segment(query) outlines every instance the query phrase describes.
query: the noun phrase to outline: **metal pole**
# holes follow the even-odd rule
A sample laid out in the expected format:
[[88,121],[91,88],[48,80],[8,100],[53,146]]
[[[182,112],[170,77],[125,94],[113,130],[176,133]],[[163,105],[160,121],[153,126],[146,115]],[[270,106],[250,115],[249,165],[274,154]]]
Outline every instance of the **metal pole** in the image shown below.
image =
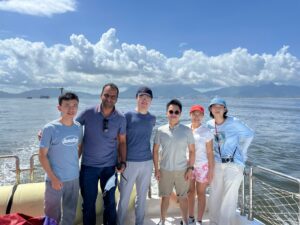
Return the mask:
[[35,170],[34,165],[34,157],[39,155],[37,154],[33,154],[30,158],[30,182],[33,182],[34,178],[34,168]]
[[249,173],[249,209],[248,220],[253,220],[253,168],[251,165]]
[[266,171],[272,174],[274,174],[278,176],[280,176],[295,182],[299,182],[297,183],[300,184],[300,179],[284,174],[280,172],[279,172],[269,169],[266,168],[261,166],[256,166],[256,168]]
[[[298,224],[300,224],[300,199],[299,197],[298,206]],[[300,196],[300,182],[298,179],[299,196]]]
[[242,182],[242,195],[241,206],[241,210],[240,215],[245,216],[245,178],[246,174],[244,171],[244,174]]
[[4,159],[13,158],[15,159],[15,163],[16,171],[15,169],[16,177],[16,184],[19,184],[20,182],[20,171],[21,173],[20,166],[20,161],[18,156],[12,155],[3,155],[5,156],[0,156],[0,159]]

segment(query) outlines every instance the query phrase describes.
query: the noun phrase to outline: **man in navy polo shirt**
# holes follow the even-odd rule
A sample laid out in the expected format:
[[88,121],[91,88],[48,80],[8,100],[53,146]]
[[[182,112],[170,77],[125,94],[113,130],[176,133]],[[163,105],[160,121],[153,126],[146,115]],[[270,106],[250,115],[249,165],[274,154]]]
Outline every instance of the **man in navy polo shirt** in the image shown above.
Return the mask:
[[127,146],[127,167],[123,174],[124,175],[121,179],[120,186],[120,200],[118,206],[118,225],[122,225],[126,224],[126,217],[128,213],[128,206],[131,194],[134,184],[136,185],[135,217],[135,225],[143,225],[145,212],[146,200],[148,190],[151,179],[153,165],[152,162],[152,157],[150,141],[153,128],[157,118],[148,111],[153,97],[152,90],[147,87],[140,87],[136,94],[137,105],[135,110],[124,113],[127,121],[127,133],[126,131],[127,138],[126,142]]
[[[103,194],[106,183],[111,176],[115,174],[116,165],[119,164],[119,172],[123,172],[126,167],[126,120],[123,114],[117,111],[115,108],[119,92],[118,87],[112,83],[104,84],[100,98],[102,102],[95,107],[88,108],[81,113],[76,120],[84,126],[84,133],[82,147],[82,162],[80,174],[80,182],[81,194],[83,198],[83,225],[96,225],[96,209],[95,205],[98,192],[98,182],[100,178],[100,184]],[[115,225],[117,216],[116,215],[115,192],[116,186],[107,191],[103,198],[104,205],[103,220],[104,225]]]

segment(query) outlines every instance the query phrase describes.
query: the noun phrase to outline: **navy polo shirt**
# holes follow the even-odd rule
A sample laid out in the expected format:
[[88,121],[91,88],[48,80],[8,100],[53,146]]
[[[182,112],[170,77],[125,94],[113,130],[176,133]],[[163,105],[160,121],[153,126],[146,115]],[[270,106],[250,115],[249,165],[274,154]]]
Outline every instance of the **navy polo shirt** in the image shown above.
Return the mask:
[[114,110],[109,117],[105,118],[108,120],[107,126],[107,130],[103,130],[103,125],[104,117],[101,112],[100,104],[95,107],[88,108],[79,114],[79,115],[76,119],[80,124],[84,126],[84,133],[82,145],[83,147],[82,161],[82,165],[96,167],[105,167],[112,166],[116,165],[117,161],[118,147],[118,135],[122,135],[126,134],[126,120],[124,115],[118,111]]

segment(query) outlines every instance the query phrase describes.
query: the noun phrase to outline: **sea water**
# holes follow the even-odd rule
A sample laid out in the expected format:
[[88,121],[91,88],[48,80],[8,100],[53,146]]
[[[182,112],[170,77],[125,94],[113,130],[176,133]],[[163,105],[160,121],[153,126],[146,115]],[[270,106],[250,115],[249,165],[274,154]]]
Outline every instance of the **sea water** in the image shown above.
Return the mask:
[[[229,112],[228,115],[235,116],[244,122],[255,131],[255,137],[248,151],[248,161],[295,177],[300,178],[300,99],[274,98],[226,98]],[[31,155],[38,152],[38,144],[37,133],[46,123],[59,117],[59,113],[57,109],[57,99],[52,98],[48,99],[25,99],[20,98],[10,99],[1,98],[0,101],[0,155],[19,155],[21,167],[25,168],[29,166],[29,159]],[[171,99],[153,99],[150,110],[157,118],[157,126],[167,123],[166,114],[166,103]],[[209,103],[209,99],[180,99],[183,104],[183,110],[181,118],[181,122],[186,124],[190,122],[189,113],[189,107],[194,104],[202,104],[207,109]],[[119,98],[117,107],[120,111],[125,112],[134,109],[136,102],[134,98],[130,99],[123,99]],[[89,106],[93,106],[99,102],[98,98],[90,99],[81,98],[79,105],[79,111]],[[205,122],[209,119],[209,114],[206,109]],[[3,185],[7,181],[1,178],[0,185]],[[4,162],[0,161],[0,165]]]

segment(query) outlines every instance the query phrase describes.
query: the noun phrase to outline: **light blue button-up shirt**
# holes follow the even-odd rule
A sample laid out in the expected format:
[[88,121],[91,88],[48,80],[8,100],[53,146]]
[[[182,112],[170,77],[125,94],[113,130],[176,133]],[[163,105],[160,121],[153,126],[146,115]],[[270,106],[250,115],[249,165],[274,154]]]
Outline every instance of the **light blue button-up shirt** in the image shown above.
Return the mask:
[[[213,119],[207,122],[207,125],[214,135],[214,153],[216,162],[221,162],[221,158],[228,158],[233,156],[234,160],[234,163],[241,164],[239,165],[245,166],[245,162],[247,158],[247,150],[254,136],[254,132],[245,124],[236,118],[234,117],[227,117],[224,123],[220,125],[215,125],[215,120]],[[220,153],[219,151],[220,148]]]

